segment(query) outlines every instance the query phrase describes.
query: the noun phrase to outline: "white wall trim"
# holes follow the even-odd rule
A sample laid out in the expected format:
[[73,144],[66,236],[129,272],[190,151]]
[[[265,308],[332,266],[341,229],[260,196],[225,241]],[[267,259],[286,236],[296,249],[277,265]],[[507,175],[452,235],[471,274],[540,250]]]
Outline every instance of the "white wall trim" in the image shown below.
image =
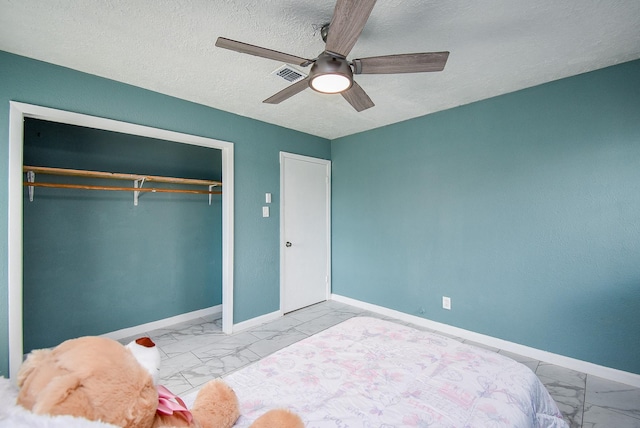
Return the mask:
[[241,322],[234,325],[234,333],[252,328],[275,320],[283,316],[282,312],[279,310]]
[[10,378],[14,379],[22,363],[23,349],[22,303],[23,257],[22,239],[23,221],[22,205],[23,193],[22,179],[23,175],[23,122],[26,117],[129,134],[212,148],[221,149],[223,190],[222,199],[222,271],[223,332],[230,334],[233,329],[233,300],[234,208],[234,143],[188,134],[99,117],[12,101],[10,103],[8,179],[8,255],[9,367]]
[[9,355],[9,371],[11,379],[16,379],[17,372],[23,360],[23,239],[23,187],[22,183],[23,173],[23,123],[25,114],[18,104],[11,102],[10,107],[8,171],[8,304],[8,333]]
[[102,337],[106,337],[117,340],[133,337],[140,337],[145,335],[149,332],[154,330],[173,326],[179,323],[187,322],[208,316],[220,314],[222,313],[222,305],[218,305],[212,307],[199,310],[151,322],[128,328],[126,328],[103,334]]
[[418,325],[434,330],[499,349],[563,367],[636,387],[640,387],[640,375],[608,367],[545,351],[482,334],[408,314],[376,305],[335,294],[331,294],[331,300],[349,305]]

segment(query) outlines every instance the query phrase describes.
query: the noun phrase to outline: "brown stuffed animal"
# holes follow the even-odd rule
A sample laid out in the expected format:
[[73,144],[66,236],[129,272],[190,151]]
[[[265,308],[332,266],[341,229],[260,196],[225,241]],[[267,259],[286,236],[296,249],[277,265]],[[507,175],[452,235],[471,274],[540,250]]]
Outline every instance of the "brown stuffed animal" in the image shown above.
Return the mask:
[[[101,337],[85,337],[66,341],[53,349],[32,351],[18,373],[19,394],[16,402],[36,414],[47,415],[69,415],[112,424],[124,428],[155,428],[178,427],[201,428],[230,428],[239,416],[238,400],[233,390],[221,380],[209,381],[198,393],[189,418],[179,411],[172,414],[157,412],[159,400],[158,391],[154,381],[158,368],[151,362],[130,346],[126,347],[116,341]],[[253,423],[252,428],[300,428],[304,426],[298,415],[279,409],[269,411]],[[149,338],[141,342],[144,348],[151,348],[155,346]]]

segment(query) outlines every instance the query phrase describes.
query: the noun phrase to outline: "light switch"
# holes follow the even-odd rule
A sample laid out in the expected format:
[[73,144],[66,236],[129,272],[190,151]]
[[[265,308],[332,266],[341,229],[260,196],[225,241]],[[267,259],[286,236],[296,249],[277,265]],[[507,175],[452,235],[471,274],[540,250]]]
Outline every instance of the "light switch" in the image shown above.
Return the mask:
[[269,212],[269,208],[268,206],[264,206],[263,205],[262,210],[263,217],[269,217],[270,213]]
[[270,193],[266,193],[265,196],[265,202],[268,204],[272,202],[272,194]]

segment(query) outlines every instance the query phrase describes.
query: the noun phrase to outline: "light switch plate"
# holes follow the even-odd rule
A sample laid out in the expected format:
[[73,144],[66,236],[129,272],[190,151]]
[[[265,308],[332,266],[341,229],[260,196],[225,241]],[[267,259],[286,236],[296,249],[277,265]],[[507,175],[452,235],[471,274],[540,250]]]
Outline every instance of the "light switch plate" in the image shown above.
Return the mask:
[[443,296],[442,299],[442,305],[444,309],[451,310],[451,298],[449,297]]
[[269,217],[270,213],[269,211],[270,211],[268,206],[263,206],[262,209],[262,213],[263,217]]
[[265,202],[269,204],[270,203],[272,202],[272,194],[270,193],[266,193],[265,196]]

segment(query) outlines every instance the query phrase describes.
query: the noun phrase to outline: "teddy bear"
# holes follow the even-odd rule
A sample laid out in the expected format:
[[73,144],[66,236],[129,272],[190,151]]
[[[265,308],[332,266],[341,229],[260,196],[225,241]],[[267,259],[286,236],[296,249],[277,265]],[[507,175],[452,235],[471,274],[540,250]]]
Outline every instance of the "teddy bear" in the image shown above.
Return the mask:
[[[239,416],[239,403],[235,392],[222,380],[212,380],[201,388],[191,409],[187,409],[182,400],[160,385],[156,385],[160,362],[159,352],[150,338],[140,338],[125,346],[114,340],[103,337],[90,336],[66,341],[54,348],[32,351],[19,370],[17,382],[19,388],[17,404],[36,414],[53,416],[68,415],[105,423],[125,428],[231,428]],[[298,415],[284,409],[272,409],[252,423],[251,428],[303,428],[304,424]]]

